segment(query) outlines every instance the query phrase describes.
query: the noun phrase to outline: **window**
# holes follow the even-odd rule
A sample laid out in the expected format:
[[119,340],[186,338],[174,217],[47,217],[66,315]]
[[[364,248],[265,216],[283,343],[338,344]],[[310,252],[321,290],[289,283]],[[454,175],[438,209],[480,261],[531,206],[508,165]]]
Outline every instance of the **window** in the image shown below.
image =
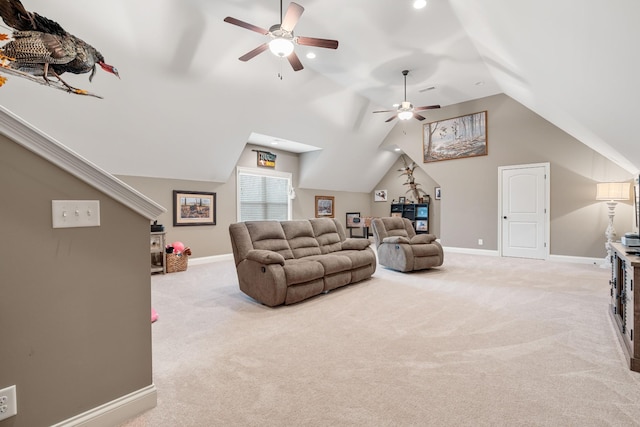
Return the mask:
[[291,220],[291,201],[289,197],[289,190],[291,186],[291,173],[237,167],[237,198],[238,202],[237,215],[238,221],[271,220]]

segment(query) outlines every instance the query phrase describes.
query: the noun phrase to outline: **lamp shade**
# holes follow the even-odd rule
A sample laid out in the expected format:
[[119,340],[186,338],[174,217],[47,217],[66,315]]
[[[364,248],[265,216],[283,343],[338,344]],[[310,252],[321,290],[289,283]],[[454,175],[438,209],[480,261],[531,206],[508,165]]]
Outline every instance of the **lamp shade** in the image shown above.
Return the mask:
[[597,183],[597,189],[596,200],[629,200],[630,183]]

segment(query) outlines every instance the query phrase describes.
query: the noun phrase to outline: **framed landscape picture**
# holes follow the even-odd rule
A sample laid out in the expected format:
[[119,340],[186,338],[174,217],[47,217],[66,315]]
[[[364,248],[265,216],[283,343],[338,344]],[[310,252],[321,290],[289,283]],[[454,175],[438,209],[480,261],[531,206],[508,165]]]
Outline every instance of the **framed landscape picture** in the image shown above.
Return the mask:
[[174,190],[173,193],[173,226],[179,226],[216,225],[216,193]]
[[325,217],[330,218],[334,218],[334,196],[315,196],[316,213],[315,216],[316,218]]
[[487,111],[481,112],[430,123],[423,125],[423,147],[424,163],[446,160],[487,155]]

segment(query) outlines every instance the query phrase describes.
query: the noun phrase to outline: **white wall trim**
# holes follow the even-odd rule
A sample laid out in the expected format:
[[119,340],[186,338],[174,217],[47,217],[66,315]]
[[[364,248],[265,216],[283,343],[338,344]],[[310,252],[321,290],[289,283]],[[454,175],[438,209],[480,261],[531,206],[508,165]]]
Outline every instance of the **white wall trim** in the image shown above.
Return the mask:
[[191,258],[189,260],[189,265],[198,265],[230,260],[233,261],[233,254],[227,254],[212,256],[205,257]]
[[48,135],[40,131],[5,108],[0,105],[0,132],[18,144],[43,158],[55,165],[149,219],[154,219],[166,211],[166,209],[129,186],[69,149]]
[[154,384],[151,385],[80,414],[52,426],[53,427],[74,427],[78,426],[87,427],[109,427],[120,424],[125,421],[157,406],[157,390]]
[[[599,265],[603,262],[603,258],[579,257],[575,256],[555,255],[550,255],[547,261],[556,262],[577,263],[582,264]],[[444,253],[456,253],[477,255],[490,256],[500,256],[499,251],[495,250],[485,250],[469,248],[443,247]]]
[[475,255],[494,256],[499,256],[499,252],[497,250],[493,250],[477,249],[469,248],[447,247],[442,247],[446,255],[447,252],[454,253],[471,254]]
[[550,255],[549,261],[560,262],[587,264],[600,265],[604,261],[604,257],[602,258],[581,257],[561,255]]

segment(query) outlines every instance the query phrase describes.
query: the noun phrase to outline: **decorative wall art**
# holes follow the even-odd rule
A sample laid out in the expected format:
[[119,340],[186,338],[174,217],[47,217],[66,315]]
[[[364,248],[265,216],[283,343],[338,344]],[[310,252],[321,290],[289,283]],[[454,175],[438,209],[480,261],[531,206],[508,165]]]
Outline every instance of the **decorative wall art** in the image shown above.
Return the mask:
[[423,145],[424,163],[431,162],[487,155],[487,111],[472,114],[435,122],[428,123],[423,126]]
[[271,168],[275,168],[276,164],[276,158],[277,158],[276,154],[270,152],[259,150],[251,150],[257,152],[257,166]]
[[330,218],[334,218],[334,208],[335,210],[334,201],[334,196],[315,196],[316,213],[315,216],[316,218],[325,217]]
[[361,223],[360,212],[348,212],[350,213],[346,213],[346,227],[349,228],[358,228],[362,226]]
[[383,202],[387,201],[387,190],[375,190],[374,195],[374,201],[377,202]]
[[205,192],[187,191],[173,190],[173,214],[174,218],[173,225],[178,226],[216,225],[216,193]]

